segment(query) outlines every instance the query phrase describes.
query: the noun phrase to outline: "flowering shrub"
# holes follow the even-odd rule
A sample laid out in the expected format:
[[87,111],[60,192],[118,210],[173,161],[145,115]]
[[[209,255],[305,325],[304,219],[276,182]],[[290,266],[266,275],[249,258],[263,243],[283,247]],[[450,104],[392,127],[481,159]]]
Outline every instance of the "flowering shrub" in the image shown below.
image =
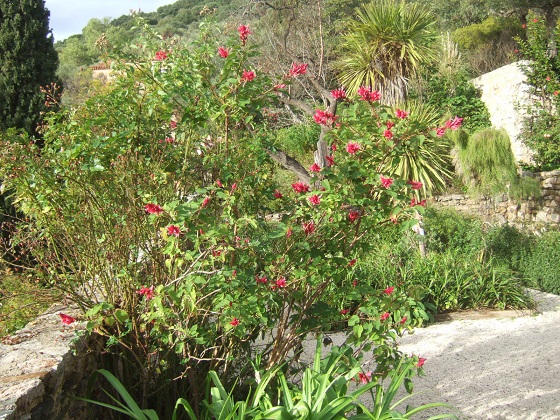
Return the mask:
[[[86,313],[89,329],[107,337],[109,349],[128,363],[126,379],[143,400],[158,391],[169,397],[169,381],[176,378],[173,389],[197,402],[202,394],[203,378],[214,369],[226,380],[239,376],[256,348],[267,369],[287,360],[308,333],[349,326],[347,341],[358,359],[370,351],[376,363],[371,380],[386,376],[402,357],[393,338],[421,322],[422,317],[412,315],[423,308],[400,288],[377,289],[354,275],[354,265],[372,245],[363,241],[366,234],[387,223],[401,223],[405,230],[415,222],[409,216],[423,208],[413,200],[415,184],[403,179],[383,177],[389,161],[397,160],[404,147],[413,147],[437,132],[410,122],[407,111],[395,112],[379,104],[379,94],[365,87],[335,115],[318,109],[315,122],[333,127],[328,136],[332,152],[325,167],[313,166],[310,185],[300,182],[278,188],[270,180],[271,165],[264,143],[269,129],[262,108],[276,104],[275,81],[246,68],[254,51],[249,43],[251,31],[241,24],[237,36],[218,49],[209,28],[203,25],[201,39],[192,50],[176,45],[164,60],[152,60],[153,52],[142,62],[122,65],[110,91],[78,109],[52,116],[45,130],[45,146],[40,152],[21,137],[2,142],[1,172],[29,220],[21,226],[19,238],[38,262],[37,270],[79,303]],[[165,51],[155,37],[145,50]],[[293,76],[304,74],[308,67],[294,63]],[[273,202],[280,219],[268,217]],[[258,336],[264,337],[263,347],[253,347]],[[383,134],[390,125],[391,138]]]

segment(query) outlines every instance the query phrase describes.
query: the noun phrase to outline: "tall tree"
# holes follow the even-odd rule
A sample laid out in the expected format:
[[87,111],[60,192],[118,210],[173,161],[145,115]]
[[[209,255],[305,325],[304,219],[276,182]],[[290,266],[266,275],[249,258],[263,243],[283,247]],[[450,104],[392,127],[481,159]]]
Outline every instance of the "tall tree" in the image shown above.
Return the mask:
[[40,88],[56,81],[56,72],[58,64],[57,54],[53,45],[53,37],[49,25],[50,12],[46,9],[43,0],[0,0],[0,130],[14,127],[26,130],[29,134],[36,134],[37,125],[41,120],[41,113],[44,109],[45,97]]

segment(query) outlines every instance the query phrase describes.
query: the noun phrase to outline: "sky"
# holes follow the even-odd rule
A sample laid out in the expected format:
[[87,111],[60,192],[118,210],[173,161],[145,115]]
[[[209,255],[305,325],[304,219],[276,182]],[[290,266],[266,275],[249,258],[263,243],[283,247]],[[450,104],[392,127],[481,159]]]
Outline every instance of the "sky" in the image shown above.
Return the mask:
[[63,40],[68,37],[75,34],[80,34],[82,30],[90,19],[95,18],[105,18],[103,17],[117,18],[124,14],[129,14],[131,9],[136,10],[140,9],[145,12],[151,12],[163,5],[175,3],[177,0],[70,0],[45,0],[45,6],[50,12],[50,26],[53,31],[55,41]]

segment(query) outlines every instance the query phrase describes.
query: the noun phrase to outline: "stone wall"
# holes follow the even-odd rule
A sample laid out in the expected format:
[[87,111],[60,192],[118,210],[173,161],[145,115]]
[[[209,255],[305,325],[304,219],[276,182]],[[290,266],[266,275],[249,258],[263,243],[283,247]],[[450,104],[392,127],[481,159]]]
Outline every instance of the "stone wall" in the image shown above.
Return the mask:
[[531,230],[537,230],[547,225],[553,225],[560,226],[560,169],[555,171],[536,173],[524,173],[523,176],[532,176],[540,182],[542,195],[539,199],[520,201],[516,201],[508,198],[506,194],[496,197],[490,197],[472,198],[467,195],[457,194],[441,196],[434,198],[433,203],[436,207],[451,207],[461,212],[482,217],[486,221],[495,224],[508,224],[522,228],[527,228]]
[[61,420],[91,419],[96,406],[76,400],[74,396],[84,396],[92,373],[98,368],[95,356],[98,352],[91,352],[94,341],[77,338],[76,331],[84,326],[77,323],[67,326],[62,324],[59,314],[63,311],[68,314],[73,312],[63,305],[55,305],[17,333],[3,339],[0,345],[0,420],[54,419]]

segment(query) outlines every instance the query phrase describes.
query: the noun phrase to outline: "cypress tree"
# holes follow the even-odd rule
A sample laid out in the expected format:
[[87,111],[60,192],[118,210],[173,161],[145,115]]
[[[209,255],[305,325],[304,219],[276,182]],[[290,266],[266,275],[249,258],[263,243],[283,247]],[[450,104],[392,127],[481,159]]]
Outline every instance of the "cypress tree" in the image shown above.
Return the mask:
[[41,120],[41,114],[45,106],[45,94],[40,91],[41,86],[47,86],[56,81],[56,72],[58,65],[58,57],[54,48],[52,32],[49,27],[50,12],[46,9],[43,0],[0,0],[0,130],[4,131],[13,127],[25,130],[32,135],[36,134],[37,125]]

